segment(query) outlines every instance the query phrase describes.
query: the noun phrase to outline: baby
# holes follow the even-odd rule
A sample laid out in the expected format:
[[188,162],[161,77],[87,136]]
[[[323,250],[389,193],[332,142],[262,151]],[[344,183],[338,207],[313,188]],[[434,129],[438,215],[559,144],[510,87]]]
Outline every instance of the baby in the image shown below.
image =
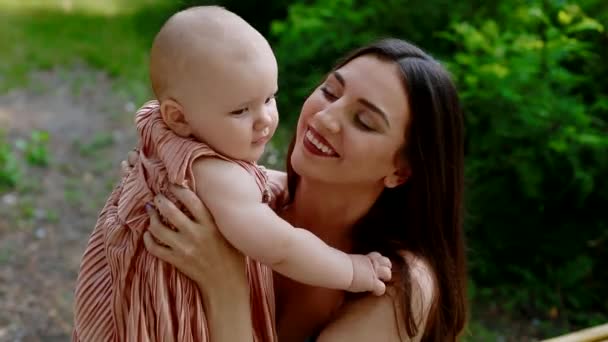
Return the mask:
[[[266,174],[256,163],[277,126],[278,116],[275,99],[277,88],[277,64],[271,48],[263,36],[235,14],[216,6],[192,7],[174,15],[165,24],[155,38],[150,55],[150,76],[156,100],[147,103],[136,113],[136,123],[140,137],[138,162],[111,195],[101,213],[84,255],[76,286],[74,341],[208,340],[202,300],[196,284],[171,266],[151,256],[144,248],[142,237],[149,222],[144,206],[160,192],[173,199],[168,189],[170,183],[189,187],[203,200],[212,214],[222,235],[248,258],[248,272],[253,296],[264,299],[260,283],[262,277],[260,263],[296,281],[314,286],[357,292],[369,291],[381,296],[391,275],[389,260],[377,253],[350,255],[329,246],[307,230],[293,227],[274,213],[268,204],[272,196]],[[269,303],[252,303],[252,311],[258,306]],[[258,332],[258,337],[267,335],[272,332]]]

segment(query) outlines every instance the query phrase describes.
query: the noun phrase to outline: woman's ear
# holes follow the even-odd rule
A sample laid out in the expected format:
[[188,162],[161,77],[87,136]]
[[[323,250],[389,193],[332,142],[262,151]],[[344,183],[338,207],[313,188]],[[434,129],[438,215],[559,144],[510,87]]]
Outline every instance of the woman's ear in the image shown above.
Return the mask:
[[170,129],[178,135],[182,137],[189,137],[192,133],[191,128],[186,119],[183,108],[179,103],[172,99],[166,99],[161,102],[160,106],[160,110],[161,116],[164,122],[168,125]]
[[411,169],[407,163],[403,161],[398,161],[393,173],[389,175],[384,178],[384,184],[386,188],[394,188],[403,184],[408,180],[411,175]]

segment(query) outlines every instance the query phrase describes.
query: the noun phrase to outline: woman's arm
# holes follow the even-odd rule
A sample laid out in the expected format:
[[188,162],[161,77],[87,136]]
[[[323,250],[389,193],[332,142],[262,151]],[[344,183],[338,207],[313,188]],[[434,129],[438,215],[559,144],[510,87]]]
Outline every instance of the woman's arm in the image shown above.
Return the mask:
[[434,284],[432,274],[429,268],[421,262],[407,258],[411,262],[410,267],[412,279],[412,298],[411,302],[412,312],[415,316],[418,329],[416,336],[409,337],[405,329],[405,320],[399,299],[397,298],[395,289],[387,286],[387,294],[381,297],[367,296],[344,305],[336,319],[327,326],[321,333],[316,342],[337,342],[341,341],[358,342],[375,341],[398,342],[416,342],[420,341],[424,333],[430,310],[434,300],[433,294]]
[[198,284],[204,299],[206,316],[208,320],[211,342],[253,341],[254,332],[252,325],[248,280],[246,274],[244,257],[228,244],[218,231],[212,218],[206,208],[196,195],[187,189],[173,186],[171,191],[194,217],[194,222],[190,219],[165,197],[160,195],[155,198],[155,206],[163,217],[177,227],[176,231],[170,229],[162,223],[157,212],[151,207],[147,207],[150,218],[150,226],[144,237],[145,248],[155,256],[173,265]]

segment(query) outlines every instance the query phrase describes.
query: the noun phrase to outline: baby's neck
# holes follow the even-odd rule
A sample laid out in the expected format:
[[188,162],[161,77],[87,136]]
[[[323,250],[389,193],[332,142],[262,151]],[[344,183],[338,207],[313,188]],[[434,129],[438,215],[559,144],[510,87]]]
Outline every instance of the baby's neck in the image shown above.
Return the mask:
[[285,210],[284,217],[297,227],[308,229],[329,244],[340,249],[347,248],[350,244],[351,231],[355,223],[368,212],[379,196],[383,189],[379,186],[374,188],[369,187],[363,188],[355,188],[350,185],[346,186],[320,183],[308,180],[301,179],[297,187],[293,203]]

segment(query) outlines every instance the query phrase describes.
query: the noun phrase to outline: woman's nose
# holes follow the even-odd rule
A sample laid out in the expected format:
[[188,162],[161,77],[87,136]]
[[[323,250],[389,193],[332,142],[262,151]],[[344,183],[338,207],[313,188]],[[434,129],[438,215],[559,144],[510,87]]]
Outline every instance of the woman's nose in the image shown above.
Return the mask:
[[326,130],[327,132],[332,134],[336,134],[340,132],[340,124],[339,119],[337,113],[327,108],[327,109],[317,113],[315,116],[315,118],[319,124],[318,127],[320,129]]

